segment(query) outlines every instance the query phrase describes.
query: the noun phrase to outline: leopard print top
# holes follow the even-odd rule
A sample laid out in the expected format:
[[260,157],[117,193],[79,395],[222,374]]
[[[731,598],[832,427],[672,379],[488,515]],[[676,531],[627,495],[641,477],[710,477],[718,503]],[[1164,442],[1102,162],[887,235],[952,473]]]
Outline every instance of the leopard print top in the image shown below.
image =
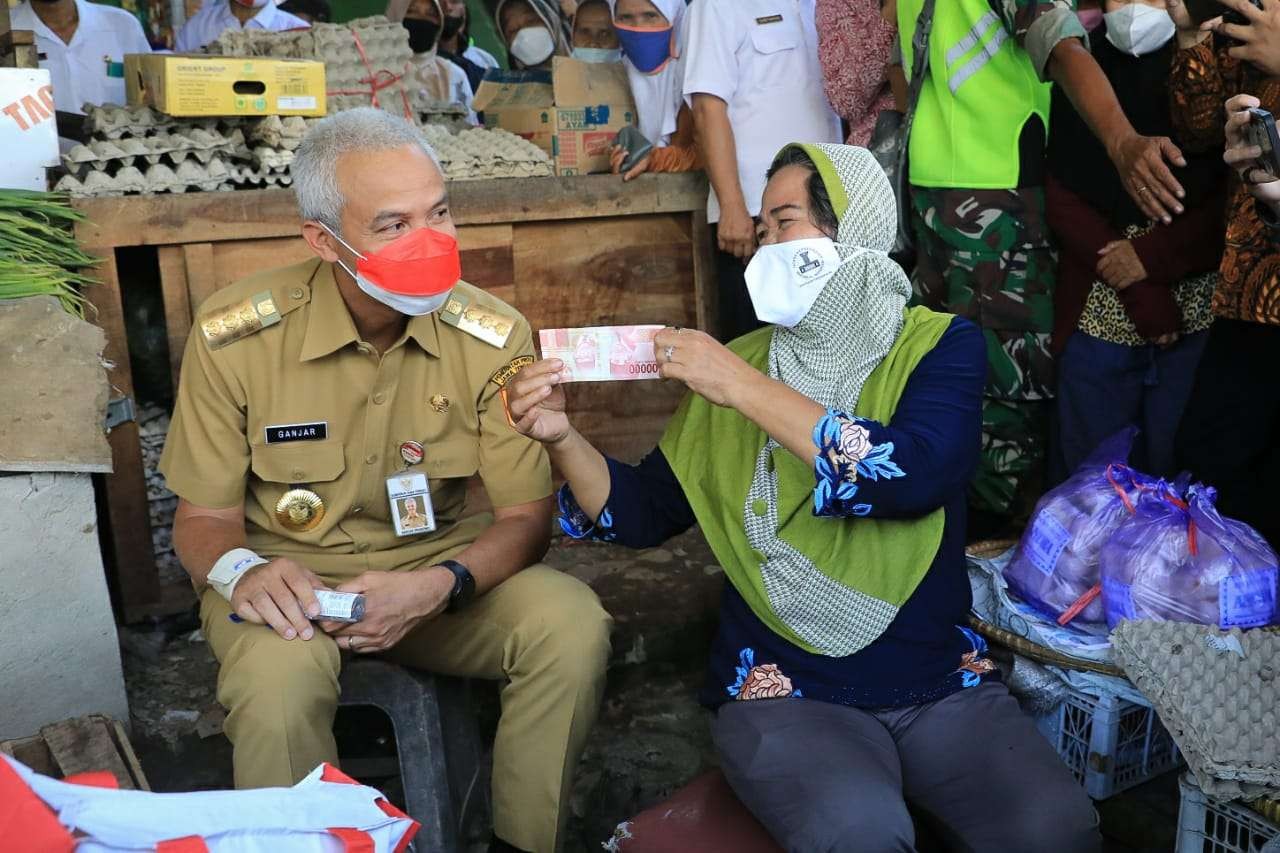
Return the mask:
[[[1104,282],[1095,280],[1088,296],[1078,326],[1079,330],[1101,340],[1121,345],[1137,347],[1151,343],[1138,334],[1116,291]],[[1173,285],[1174,298],[1181,311],[1182,320],[1179,333],[1184,336],[1209,329],[1213,321],[1212,303],[1219,276],[1216,271],[1186,278]],[[1150,231],[1153,226],[1142,228],[1131,226],[1125,230],[1125,239],[1132,239]]]

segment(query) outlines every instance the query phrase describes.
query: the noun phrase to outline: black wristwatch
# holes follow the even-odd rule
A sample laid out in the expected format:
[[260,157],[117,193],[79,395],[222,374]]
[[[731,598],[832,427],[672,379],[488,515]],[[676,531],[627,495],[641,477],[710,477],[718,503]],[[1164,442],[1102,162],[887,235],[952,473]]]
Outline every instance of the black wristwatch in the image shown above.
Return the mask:
[[474,577],[467,567],[457,561],[448,559],[440,561],[437,565],[441,566],[452,572],[455,578],[454,585],[449,597],[449,602],[445,608],[445,612],[455,612],[467,606],[475,596],[476,586]]

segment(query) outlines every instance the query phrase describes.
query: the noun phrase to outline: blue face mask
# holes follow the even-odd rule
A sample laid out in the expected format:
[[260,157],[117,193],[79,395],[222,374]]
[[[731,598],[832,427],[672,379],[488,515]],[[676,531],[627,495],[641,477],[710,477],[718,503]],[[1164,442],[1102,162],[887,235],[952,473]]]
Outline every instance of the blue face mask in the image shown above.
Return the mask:
[[662,69],[671,57],[672,35],[673,27],[669,26],[657,29],[644,29],[628,27],[614,23],[623,53],[636,69],[645,74],[653,73]]
[[573,47],[571,53],[572,57],[580,61],[591,63],[617,63],[622,61],[622,49],[612,49],[581,47]]

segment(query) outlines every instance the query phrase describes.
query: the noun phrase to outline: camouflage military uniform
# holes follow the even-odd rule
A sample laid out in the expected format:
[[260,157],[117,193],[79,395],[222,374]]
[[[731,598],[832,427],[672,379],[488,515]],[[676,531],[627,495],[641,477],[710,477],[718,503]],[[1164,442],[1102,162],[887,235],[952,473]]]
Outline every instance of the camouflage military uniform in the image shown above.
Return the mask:
[[1037,188],[1002,190],[933,189],[912,187],[913,226],[919,255],[913,281],[919,303],[968,318],[982,327],[987,342],[988,365],[981,464],[973,485],[973,504],[978,508],[1004,515],[1026,516],[1042,486],[1050,404],[1053,394],[1053,363],[1048,347],[1053,318],[1052,299],[1057,260],[1044,214],[1044,190]]

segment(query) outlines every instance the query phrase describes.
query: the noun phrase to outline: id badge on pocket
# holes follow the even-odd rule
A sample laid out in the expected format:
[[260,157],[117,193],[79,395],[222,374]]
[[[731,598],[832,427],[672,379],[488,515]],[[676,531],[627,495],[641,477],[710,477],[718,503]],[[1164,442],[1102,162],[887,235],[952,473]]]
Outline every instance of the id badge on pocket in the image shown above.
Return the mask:
[[428,480],[424,473],[411,471],[404,471],[386,478],[387,488],[390,505],[390,514],[394,524],[397,536],[409,536],[432,532],[436,529],[436,525]]

